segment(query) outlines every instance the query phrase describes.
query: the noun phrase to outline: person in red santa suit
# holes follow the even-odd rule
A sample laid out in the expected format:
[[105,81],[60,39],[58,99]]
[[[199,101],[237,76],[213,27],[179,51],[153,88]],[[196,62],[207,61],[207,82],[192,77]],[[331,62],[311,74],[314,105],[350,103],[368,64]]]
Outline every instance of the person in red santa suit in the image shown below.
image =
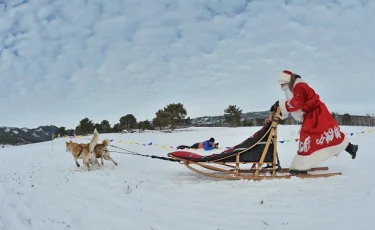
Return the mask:
[[277,107],[280,107],[280,119],[286,119],[290,113],[297,121],[302,122],[298,149],[297,154],[292,162],[290,169],[290,174],[307,174],[308,169],[318,166],[319,164],[333,156],[338,156],[341,151],[346,151],[355,159],[358,149],[358,145],[352,145],[346,136],[340,129],[340,127],[329,111],[324,103],[320,100],[320,96],[305,82],[302,79],[299,75],[285,69],[283,72],[279,74],[278,81],[282,89],[285,93],[287,99],[282,99],[278,101],[271,107],[270,111],[276,111]]

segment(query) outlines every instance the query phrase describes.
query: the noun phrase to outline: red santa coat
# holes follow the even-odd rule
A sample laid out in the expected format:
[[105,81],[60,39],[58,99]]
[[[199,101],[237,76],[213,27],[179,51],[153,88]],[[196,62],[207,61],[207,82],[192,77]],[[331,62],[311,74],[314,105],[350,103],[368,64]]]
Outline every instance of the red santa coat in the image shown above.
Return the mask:
[[290,169],[303,170],[307,170],[318,165],[329,158],[335,155],[338,156],[338,154],[346,148],[349,142],[345,134],[340,129],[338,124],[329,111],[324,103],[320,101],[320,97],[309,85],[299,78],[297,78],[292,90],[294,96],[289,100],[279,100],[280,110],[282,114],[281,119],[286,118],[288,114],[298,112],[302,114],[302,126],[300,132],[299,146],[298,149],[297,154],[292,163]]

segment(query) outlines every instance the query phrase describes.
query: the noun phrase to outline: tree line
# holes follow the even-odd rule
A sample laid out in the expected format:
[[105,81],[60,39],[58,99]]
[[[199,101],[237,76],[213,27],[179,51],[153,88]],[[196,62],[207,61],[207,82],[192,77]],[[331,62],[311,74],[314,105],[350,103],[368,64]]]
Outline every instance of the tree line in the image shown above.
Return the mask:
[[167,127],[173,130],[178,126],[183,125],[190,125],[191,121],[190,116],[186,118],[187,114],[187,110],[182,103],[171,103],[156,112],[154,117],[152,121],[147,120],[139,121],[137,119],[134,115],[130,113],[123,116],[119,118],[119,121],[112,126],[108,120],[103,120],[99,123],[95,123],[87,117],[83,118],[75,128],[76,129],[66,129],[65,127],[61,127],[55,132],[55,136],[64,136],[83,135],[92,134],[95,128],[96,128],[99,133],[109,133],[130,132],[134,132],[137,128],[139,131],[144,130],[153,130],[157,128],[161,129]]
[[[332,115],[339,125],[348,126],[375,126],[375,115],[373,114],[366,114],[365,116],[355,115],[351,115],[348,113],[340,114],[332,112]],[[284,120],[279,122],[279,124],[289,125],[293,125],[300,124],[300,122],[296,121],[293,117],[289,117]]]
[[[95,123],[87,117],[83,118],[75,128],[76,129],[66,129],[66,127],[59,127],[54,136],[66,136],[93,134],[92,133],[96,127],[99,133],[108,133],[131,132],[147,130],[151,130],[167,128],[173,130],[179,127],[187,127],[191,125],[191,118],[187,117],[187,111],[182,103],[171,103],[156,112],[152,121],[147,120],[139,121],[137,119],[134,115],[130,113],[120,117],[119,121],[112,126],[108,120],[103,120],[99,123]],[[224,115],[226,123],[231,126],[240,126],[244,125],[243,120],[241,120],[242,110],[235,105],[229,105],[224,111]]]
[[[134,115],[130,113],[120,117],[119,121],[112,126],[108,120],[103,120],[99,123],[95,123],[87,117],[83,118],[75,128],[76,129],[67,129],[64,127],[60,127],[55,134],[55,136],[64,136],[83,135],[92,134],[95,128],[101,133],[108,133],[131,132],[147,130],[151,130],[167,128],[173,130],[179,127],[187,127],[191,125],[191,118],[187,117],[187,111],[182,103],[171,103],[156,112],[152,121],[147,120],[139,121],[137,119]],[[240,127],[238,126],[263,126],[265,119],[258,118],[250,120],[245,120],[242,116],[242,109],[234,105],[230,105],[225,109],[224,109],[223,122],[215,123],[210,126]],[[358,116],[354,116],[347,113],[340,115],[336,113],[331,113],[340,125],[369,126],[374,126],[375,124],[374,115]],[[290,116],[284,120],[279,120],[279,124],[284,125],[295,125],[300,123]]]

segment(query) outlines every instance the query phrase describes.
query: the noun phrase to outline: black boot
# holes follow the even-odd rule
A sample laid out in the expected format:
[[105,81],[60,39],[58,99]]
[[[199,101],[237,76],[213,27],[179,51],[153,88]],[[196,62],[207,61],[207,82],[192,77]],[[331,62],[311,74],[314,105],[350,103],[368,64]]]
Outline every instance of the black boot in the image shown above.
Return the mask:
[[352,159],[355,159],[356,158],[356,154],[358,150],[358,145],[354,145],[350,143],[349,143],[345,150],[346,151],[352,156]]
[[176,148],[178,149],[182,149],[181,150],[186,148],[190,148],[188,147],[190,146],[180,145]]
[[289,170],[289,173],[293,175],[303,175],[308,173],[308,171],[306,170]]

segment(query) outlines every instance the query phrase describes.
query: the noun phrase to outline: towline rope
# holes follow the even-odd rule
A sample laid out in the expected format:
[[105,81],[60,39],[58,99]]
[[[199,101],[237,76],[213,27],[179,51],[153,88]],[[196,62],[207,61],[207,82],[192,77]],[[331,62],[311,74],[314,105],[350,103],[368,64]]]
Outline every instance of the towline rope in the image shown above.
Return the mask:
[[180,162],[179,160],[171,159],[172,158],[163,157],[152,155],[141,154],[136,152],[131,151],[123,148],[117,147],[119,146],[110,145],[109,146],[122,150],[124,152],[112,151],[108,151],[110,152],[114,152],[123,154],[134,155],[145,157],[149,157],[151,158],[163,160],[175,162]]

